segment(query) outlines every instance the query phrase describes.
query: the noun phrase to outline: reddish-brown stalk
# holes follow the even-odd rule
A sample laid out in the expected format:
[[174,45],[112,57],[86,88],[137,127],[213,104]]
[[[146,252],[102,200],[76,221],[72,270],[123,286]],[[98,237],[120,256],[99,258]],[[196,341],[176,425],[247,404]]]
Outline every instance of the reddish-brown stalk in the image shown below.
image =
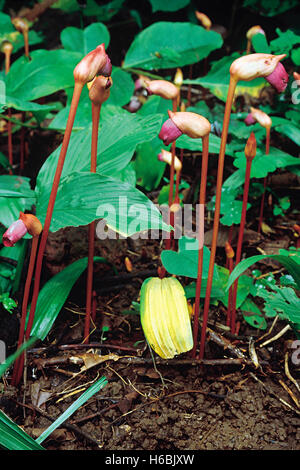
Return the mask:
[[[11,168],[13,164],[13,156],[12,135],[12,123],[9,119],[7,122],[8,142],[8,154],[10,167],[9,172],[9,174],[12,174],[12,170]],[[8,73],[10,69],[11,58],[11,54],[13,49],[13,47],[11,43],[7,41],[5,45],[2,50],[5,55],[5,74],[9,74]],[[10,107],[8,110],[8,117],[11,118],[12,114]]]
[[[76,112],[82,89],[84,84],[83,82],[75,81],[75,85],[71,104],[65,132],[60,153],[49,199],[43,232],[42,232],[40,244],[37,257],[34,283],[30,314],[30,322],[33,323],[39,291],[43,258],[45,250],[50,227],[53,211],[57,193],[61,175],[67,151]],[[30,332],[32,324],[28,323],[28,329]]]
[[203,267],[203,255],[204,233],[204,221],[206,197],[207,171],[208,167],[209,145],[209,135],[207,135],[202,138],[203,145],[202,154],[201,180],[200,184],[199,203],[198,236],[198,267],[196,289],[194,311],[193,336],[193,348],[191,354],[194,359],[196,355],[197,342],[199,326],[200,299]]
[[[231,246],[232,240],[234,225],[232,224],[229,229],[228,233],[228,237],[227,241]],[[226,269],[228,269],[229,261],[228,256],[226,259]]]
[[[225,243],[225,248],[226,256],[228,263],[229,275],[230,275],[233,269],[233,264],[234,252],[229,241]],[[231,321],[231,316],[233,301],[233,296],[232,285],[229,290],[228,299],[228,304],[226,321],[226,325],[230,327]]]
[[[191,103],[191,91],[192,85],[190,84],[188,85],[187,98],[187,107],[190,107]],[[189,80],[191,80],[193,76],[193,65],[192,63],[189,67]]]
[[[18,342],[18,348],[20,348],[24,340],[25,327],[26,323],[27,311],[30,290],[36,257],[37,250],[39,237],[36,236],[32,238],[32,243],[30,256],[27,275],[24,290],[22,305],[21,319],[20,326]],[[22,375],[24,362],[24,352],[15,362],[12,377],[12,385],[16,386],[19,382]]]
[[[174,183],[174,176],[175,172],[174,167],[175,162],[176,140],[171,144],[171,151],[172,157],[170,169],[170,180],[169,193],[168,202],[169,210],[172,205],[173,201]],[[166,248],[168,251],[171,247],[172,239],[172,232],[170,232],[166,240]],[[177,112],[177,97],[172,100],[172,108],[173,112]],[[170,222],[171,224],[171,219]]]
[[[95,223],[93,220],[89,225],[89,243],[88,256],[87,279],[86,308],[85,322],[84,335],[84,343],[89,343],[89,338],[90,324],[92,305],[92,298],[93,276],[93,260],[94,256],[95,236]],[[99,122],[100,116],[101,104],[94,104],[92,101],[92,132],[91,155],[91,165],[90,169],[91,173],[96,173],[97,165],[97,154],[98,134]]]
[[[235,266],[237,266],[241,259],[242,248],[244,232],[246,221],[246,215],[250,182],[251,167],[253,159],[256,153],[256,140],[253,132],[252,132],[245,148],[246,164],[245,181],[243,197],[241,219],[238,238],[236,253]],[[232,308],[231,317],[231,333],[235,333],[236,307],[237,292],[238,282],[237,278],[233,286]]]
[[246,55],[250,54],[251,50],[252,43],[251,39],[247,39],[247,42]]
[[[266,189],[267,185],[267,176],[265,176],[264,180],[264,184],[263,193],[261,199],[260,211],[259,215],[258,232],[259,234],[261,231],[261,230],[263,219],[264,206]],[[270,144],[270,127],[267,127],[266,130],[266,139],[265,152],[267,156],[269,154]]]
[[93,290],[92,297],[92,307],[91,318],[94,323],[95,323],[97,310],[97,297],[96,292],[97,291]]
[[215,208],[213,230],[210,259],[207,283],[206,293],[204,305],[203,318],[199,356],[201,360],[204,356],[207,324],[211,293],[215,260],[217,244],[219,225],[220,215],[221,193],[222,188],[225,154],[228,132],[231,110],[235,91],[237,83],[237,80],[232,76],[230,76],[230,80],[225,108],[219,156],[216,189],[216,193]]

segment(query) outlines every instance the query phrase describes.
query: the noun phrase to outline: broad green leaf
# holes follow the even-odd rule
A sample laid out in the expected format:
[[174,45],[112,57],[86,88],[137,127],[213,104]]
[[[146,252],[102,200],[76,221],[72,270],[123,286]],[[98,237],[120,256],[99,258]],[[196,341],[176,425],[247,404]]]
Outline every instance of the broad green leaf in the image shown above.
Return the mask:
[[110,105],[121,106],[128,104],[134,92],[134,83],[132,78],[130,74],[124,70],[117,67],[113,67],[111,77],[113,82],[113,86],[111,88],[109,100],[106,103]]
[[106,26],[102,23],[92,23],[83,30],[72,26],[67,27],[62,31],[60,36],[63,47],[67,50],[75,52],[80,55],[79,60],[93,50],[99,45],[103,43],[105,44],[105,48],[107,49],[110,41],[110,34]]
[[[54,109],[55,109],[55,105],[50,104],[48,105],[42,105],[38,103],[32,102],[17,98],[13,96],[5,95],[5,100],[2,104],[7,108],[12,108],[17,110],[34,112],[38,112],[42,111],[44,112],[48,112]],[[0,102],[2,98],[2,96],[1,95],[0,98]]]
[[256,263],[264,259],[271,258],[283,265],[289,272],[293,277],[299,288],[300,288],[300,265],[293,260],[292,256],[278,255],[256,255],[241,261],[234,269],[229,278],[227,286],[227,290],[231,286],[236,279],[251,266]]
[[[178,252],[167,250],[162,251],[161,256],[162,264],[169,273],[174,275],[190,277],[196,279],[198,271],[198,240],[186,237],[181,237],[178,242]],[[208,274],[209,261],[210,257],[210,251],[205,245],[203,248],[203,278],[207,278]],[[218,273],[215,268],[214,273],[214,278],[218,280]]]
[[92,385],[69,407],[35,440],[38,444],[42,443],[46,438],[75,412],[82,406],[94,395],[106,386],[108,382],[105,376],[103,376]]
[[[176,140],[176,147],[186,149],[193,151],[197,151],[202,152],[202,138],[195,139],[191,138],[184,134]],[[209,134],[209,154],[219,154],[221,139],[217,136],[213,134]],[[226,144],[226,155],[233,155],[233,151],[231,148],[230,144]]]
[[[38,338],[43,341],[51,329],[53,324],[67,299],[70,292],[75,283],[87,267],[87,256],[74,262],[57,274],[52,277],[42,288],[39,294],[36,308],[35,317],[31,333],[31,337]],[[94,262],[108,262],[103,258],[99,257],[95,257]]]
[[265,35],[261,33],[258,33],[253,36],[251,41],[255,52],[258,53],[271,53],[270,47],[268,43]]
[[35,194],[30,187],[29,178],[11,175],[0,175],[0,223],[7,227],[19,218],[20,211],[24,212],[28,208],[35,202]]
[[[59,187],[51,224],[51,231],[55,232],[61,228],[68,226],[75,226],[86,225],[96,219],[104,218],[110,228],[126,237],[145,230],[160,229],[168,230],[168,226],[163,223],[161,214],[151,201],[141,192],[129,184],[103,175],[86,172],[72,173],[62,181]],[[38,199],[37,208],[37,216],[42,223],[44,222],[50,193],[51,185],[41,187]]]
[[245,169],[240,169],[232,173],[224,182],[222,187],[231,188],[232,190],[237,189],[242,185],[244,184],[245,180]]
[[120,171],[114,172],[111,176],[115,179],[117,179],[123,182],[125,182],[133,186],[134,188],[136,185],[136,174],[133,162],[130,162],[127,166]]
[[276,126],[276,131],[284,135],[293,141],[296,145],[300,146],[300,128],[296,126],[291,122],[286,124]]
[[300,324],[300,298],[296,294],[294,290],[290,287],[279,287],[274,285],[271,291],[265,289],[258,292],[258,295],[264,299],[265,303],[264,310],[267,317],[275,317],[277,314],[281,319],[285,319],[297,324]]
[[100,21],[106,22],[108,21],[119,12],[125,0],[113,0],[100,6],[95,0],[87,0],[85,8],[83,10],[84,16],[97,16]]
[[149,0],[151,4],[153,13],[157,11],[176,11],[183,8],[189,4],[191,0],[173,0],[169,2],[164,0]]
[[6,415],[0,410],[0,445],[2,448],[14,451],[16,450],[20,450],[24,451],[29,450],[44,450],[44,448],[27,434],[22,428],[18,426]]
[[[153,139],[154,136],[158,134],[161,124],[161,115],[154,115],[143,117],[125,112],[100,122],[98,149],[97,161],[98,159],[97,171],[102,174],[106,175],[110,175],[125,168],[129,163],[138,144]],[[65,162],[62,174],[62,178],[75,171],[89,171],[90,167],[91,137],[91,124],[82,131],[73,132],[71,137]],[[48,158],[40,170],[37,180],[38,188],[48,185],[53,179],[61,147],[60,145]]]
[[150,191],[154,189],[158,186],[165,171],[166,165],[164,162],[159,161],[157,157],[161,150],[162,146],[162,142],[157,136],[149,142],[141,143],[137,148],[136,157],[133,163],[136,172],[137,178],[139,185],[143,187],[148,191]]
[[293,31],[289,30],[283,32],[279,29],[281,28],[276,28],[276,32],[278,36],[277,38],[273,39],[270,43],[270,47],[273,54],[281,54],[283,50],[285,52],[284,53],[288,54],[293,47],[295,45],[299,45],[300,41],[300,35],[295,34]]
[[31,101],[51,94],[59,90],[74,86],[74,82],[73,71],[78,62],[78,54],[69,51],[61,50],[36,50],[31,53],[31,62],[22,56],[13,63],[9,72],[5,78],[7,95],[23,101]]
[[125,68],[141,68],[147,70],[182,67],[186,65],[198,62],[209,55],[212,51],[221,47],[223,42],[222,37],[217,33],[213,31],[208,31],[200,26],[189,23],[169,22],[156,22],[145,29],[137,35],[126,54],[123,67]]
[[0,197],[0,223],[4,225],[5,227],[9,227],[13,222],[19,218],[20,211],[24,212],[26,207],[26,200],[23,198],[18,198],[14,197],[10,198],[6,197]]
[[[244,275],[239,277],[237,289],[236,307],[239,308],[243,303],[251,292],[253,285],[253,279],[248,276]],[[226,291],[226,287],[228,282],[229,274],[229,270],[223,267],[219,266],[217,267],[219,278],[218,285],[223,291],[223,297],[218,299],[228,308],[228,292]]]
[[[224,294],[223,288],[220,287],[219,282],[214,281],[212,286],[211,293],[211,300],[212,298],[215,303],[216,298],[217,299],[223,298]],[[186,297],[187,299],[194,298],[195,298],[196,292],[196,282],[192,282],[184,288]],[[201,282],[201,289],[200,298],[205,298],[206,294],[207,283],[207,279],[203,278]]]
[[[300,165],[300,159],[292,156],[274,147],[270,147],[270,153],[267,155],[259,149],[257,149],[257,153],[255,157],[252,162],[251,169],[251,178],[262,178],[275,171],[279,168],[284,168],[288,166],[295,165]],[[242,169],[246,169],[246,160],[244,152],[237,152],[233,163],[235,167]]]
[[[240,57],[239,53],[234,53],[230,56],[226,56],[219,60],[214,62],[208,74],[203,77],[191,80],[184,80],[184,83],[189,84],[194,84],[203,86],[204,88],[208,88],[215,96],[225,102],[227,98],[227,94],[230,76],[229,70],[231,65],[234,60]],[[243,81],[239,81],[236,89],[235,96],[243,95],[247,94],[255,98],[258,98],[263,87],[267,86],[267,82],[262,78],[258,78],[249,82]]]
[[297,48],[292,50],[291,55],[291,57],[295,65],[298,66],[300,65],[300,47]]

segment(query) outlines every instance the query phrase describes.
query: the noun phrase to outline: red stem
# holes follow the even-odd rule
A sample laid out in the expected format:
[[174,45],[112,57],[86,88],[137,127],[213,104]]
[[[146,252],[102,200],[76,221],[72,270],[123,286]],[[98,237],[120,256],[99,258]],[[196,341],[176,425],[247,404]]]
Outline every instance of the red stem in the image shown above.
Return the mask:
[[[8,120],[7,124],[8,140],[8,151],[9,163],[12,168],[13,162],[13,156],[12,135],[12,122]],[[10,51],[6,51],[5,54],[5,74],[9,74],[8,73],[10,69],[11,53]],[[8,117],[11,118],[12,113],[10,108],[9,110],[8,108]],[[12,170],[10,167],[9,172],[10,176],[12,174]]]
[[[248,199],[250,180],[251,166],[252,162],[252,158],[247,158],[247,159],[244,190],[242,208],[241,219],[237,244],[235,266],[237,266],[241,259],[242,248],[244,232],[246,220],[246,215]],[[236,307],[237,291],[238,283],[238,279],[234,282],[233,291],[231,321],[231,333],[235,334]]]
[[[260,211],[259,215],[258,232],[259,234],[261,231],[261,230],[263,219],[264,206],[265,196],[267,184],[267,175],[264,179],[264,186],[263,193],[261,199]],[[266,143],[265,152],[267,156],[269,154],[270,144],[270,127],[269,127],[267,128],[266,129]]]
[[[228,301],[227,316],[226,321],[226,325],[229,326],[231,325],[232,308],[233,302],[233,295],[232,286],[229,288]],[[229,276],[233,270],[233,258],[227,258],[228,262]]]
[[[25,151],[25,130],[24,126],[21,127],[20,136],[20,173],[22,173],[24,169]],[[25,112],[22,112],[22,122],[25,122]]]
[[[229,229],[228,234],[228,240],[227,240],[230,245],[232,244],[232,240],[233,232],[234,225],[232,224]],[[229,266],[229,258],[226,258],[226,267],[228,270]]]
[[[89,338],[90,324],[92,305],[93,274],[94,245],[95,247],[95,223],[94,221],[89,224],[89,245],[88,256],[87,279],[86,306],[85,324],[84,333],[84,343],[89,343]],[[97,165],[97,155],[98,133],[100,114],[101,105],[96,105],[92,102],[92,132],[91,155],[91,167],[90,169],[91,173],[96,173]]]
[[[54,207],[59,184],[71,134],[77,108],[83,86],[83,83],[75,82],[75,85],[67,123],[65,132],[55,174],[49,199],[46,216],[37,257],[35,276],[33,292],[30,313],[30,317],[33,321],[36,308],[39,291],[43,258],[46,246],[49,231]],[[32,325],[28,325],[29,331],[30,331]]]
[[203,144],[202,158],[201,179],[200,185],[199,202],[198,241],[199,245],[198,254],[198,267],[196,288],[195,301],[194,311],[193,334],[193,348],[191,354],[194,359],[196,354],[199,324],[200,300],[202,278],[203,268],[203,254],[204,232],[204,217],[206,198],[207,171],[208,169],[209,143],[209,135],[205,135],[202,140]]
[[[173,143],[172,141],[171,151],[172,157],[170,169],[170,182],[169,193],[168,202],[169,210],[173,202],[174,180],[175,169],[174,171],[175,158],[176,142],[175,140]],[[167,239],[166,240],[166,249],[168,250],[171,248],[172,232],[170,232]],[[173,112],[177,112],[177,98],[176,98],[172,100],[172,106]],[[171,218],[171,214],[170,215],[170,219],[172,219]],[[172,221],[170,220],[170,225]]]
[[[30,290],[36,257],[37,250],[39,237],[33,237],[29,262],[26,280],[25,284],[23,297],[21,318],[19,334],[18,343],[18,348],[20,348],[23,342],[26,322],[28,302],[29,298]],[[16,386],[19,382],[23,372],[24,358],[24,352],[16,361],[14,365],[13,373],[12,378],[12,385]]]
[[231,75],[229,85],[227,98],[225,108],[222,133],[219,156],[216,189],[216,193],[215,208],[213,229],[210,260],[209,267],[205,300],[204,304],[203,319],[199,356],[201,360],[204,356],[207,324],[210,301],[213,277],[215,259],[216,253],[220,216],[221,194],[222,186],[225,155],[226,144],[227,140],[230,117],[233,100],[237,82]]
[[25,56],[30,59],[29,50],[29,43],[28,32],[26,29],[24,32],[23,30],[24,46],[25,52]]

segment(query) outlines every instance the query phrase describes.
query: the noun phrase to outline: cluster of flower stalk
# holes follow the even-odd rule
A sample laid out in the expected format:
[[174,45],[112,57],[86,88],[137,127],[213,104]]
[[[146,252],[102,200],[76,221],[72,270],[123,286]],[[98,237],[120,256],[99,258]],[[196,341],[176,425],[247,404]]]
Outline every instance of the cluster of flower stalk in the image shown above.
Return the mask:
[[[166,348],[170,356],[161,356],[170,358],[177,354],[191,350],[191,355],[200,359],[204,358],[207,326],[216,253],[220,218],[221,196],[226,147],[230,118],[236,87],[240,80],[249,81],[259,77],[264,77],[279,93],[285,90],[288,82],[288,75],[280,62],[286,56],[258,53],[243,56],[233,62],[230,68],[230,80],[225,108],[218,164],[213,230],[207,283],[203,311],[200,345],[198,350],[198,339],[201,287],[203,268],[203,249],[204,213],[206,201],[206,189],[209,147],[209,134],[211,130],[210,123],[203,116],[190,112],[176,112],[168,111],[169,118],[163,125],[159,134],[160,138],[166,146],[172,144],[171,155],[163,150],[158,158],[170,164],[170,179],[169,206],[171,210],[174,202],[179,202],[178,192],[173,200],[174,172],[176,168],[178,178],[182,168],[182,160],[176,159],[175,152],[176,140],[183,134],[193,138],[202,138],[202,158],[199,200],[198,248],[198,268],[194,309],[193,332],[187,333],[187,337],[178,344]],[[162,315],[166,315],[167,309],[159,308],[157,304],[166,305],[165,292],[163,285],[165,272],[163,272],[160,291],[156,282],[152,283],[147,280],[145,282],[146,287],[142,289],[141,304],[141,312],[142,324],[147,326],[144,330],[145,335],[153,349],[159,354],[165,344],[164,339],[159,334]],[[235,263],[233,262],[234,254],[231,246],[227,242],[226,249],[230,270],[241,261],[241,257],[251,171],[251,165],[256,153],[256,138],[252,132],[245,147],[246,166],[244,192],[241,219]],[[169,319],[168,337],[175,337],[182,325],[186,325],[189,320],[187,307],[179,311],[174,302],[172,315],[174,319]],[[237,279],[229,293],[228,304],[227,322],[234,334],[236,319]],[[271,123],[266,117],[262,118],[262,111],[251,109],[251,115],[253,120],[261,123],[266,129],[266,153],[269,153],[270,131]],[[170,97],[163,91],[171,88],[171,83],[160,81],[154,81],[147,86],[150,91],[166,98]],[[152,303],[148,300],[152,298],[151,291],[152,286],[160,300]],[[178,285],[172,284],[172,290],[178,290],[178,296],[181,288],[177,280]],[[178,102],[178,97],[173,95],[173,103]],[[247,125],[253,123],[250,117],[246,121]],[[168,248],[173,247],[169,243]]]
[[[74,76],[75,84],[68,119],[49,199],[45,220],[43,228],[41,224],[33,214],[20,214],[19,220],[13,223],[3,235],[3,242],[5,246],[12,246],[28,232],[33,238],[23,300],[18,348],[22,345],[24,340],[29,339],[35,315],[39,292],[43,258],[51,223],[57,193],[64,164],[81,93],[86,84],[89,89],[89,95],[92,105],[92,133],[91,156],[91,172],[95,173],[97,166],[97,150],[100,113],[102,103],[108,99],[112,82],[110,77],[112,68],[110,60],[105,51],[103,43],[86,55],[74,69]],[[89,227],[89,243],[85,325],[84,336],[85,341],[89,341],[89,333],[92,303],[93,266],[94,250],[94,237],[95,229],[93,221]],[[12,382],[14,386],[18,384],[22,376],[24,364],[24,353],[15,362]],[[34,272],[34,278],[32,298],[28,318],[27,317],[29,291]],[[34,221],[33,228],[29,226],[27,220]]]
[[[176,85],[159,79],[147,82],[148,94],[155,94],[172,101],[172,110],[168,112],[169,118],[162,126],[159,137],[166,146],[171,145],[171,153],[163,149],[158,158],[170,164],[170,185],[168,202],[172,214],[172,207],[179,203],[179,184],[183,161],[183,152],[180,159],[175,156],[176,140],[183,134],[193,139],[202,138],[202,156],[199,198],[198,267],[194,312],[193,331],[191,330],[189,313],[182,286],[177,279],[165,277],[165,271],[161,270],[159,277],[152,281],[146,280],[141,292],[141,320],[146,338],[153,349],[163,357],[170,358],[177,354],[191,350],[192,357],[202,359],[204,355],[208,317],[217,245],[220,215],[221,194],[227,137],[231,111],[236,87],[240,80],[249,81],[258,77],[264,77],[280,93],[287,87],[288,76],[280,61],[286,55],[256,54],[245,55],[234,61],[230,68],[230,79],[225,109],[218,165],[215,208],[210,260],[203,312],[200,347],[198,352],[198,339],[201,287],[203,267],[203,248],[207,175],[209,152],[209,135],[212,127],[206,118],[195,113],[177,110],[180,103],[180,79]],[[21,323],[18,347],[29,338],[34,319],[39,293],[42,264],[57,193],[79,101],[83,87],[87,84],[92,105],[92,125],[91,172],[96,172],[99,119],[102,103],[108,99],[111,85],[111,63],[102,44],[86,56],[74,69],[75,86],[64,136],[53,182],[43,229],[40,223],[35,216],[21,213],[20,218],[4,233],[3,242],[6,246],[12,246],[27,233],[33,236],[30,260],[23,299]],[[244,149],[247,160],[242,215],[235,264],[240,261],[242,249],[251,168],[251,164],[256,152],[256,140],[252,132]],[[89,227],[89,244],[84,341],[89,341],[91,314],[93,299],[92,291],[93,277],[94,238],[95,228],[93,221]],[[229,294],[227,322],[235,332],[237,280]],[[18,384],[22,376],[24,357],[22,354],[15,364],[13,375],[13,384]],[[27,314],[30,286],[35,272],[32,297],[28,318]],[[228,243],[227,252],[229,263],[232,270],[234,253]],[[260,114],[251,109],[252,118],[260,123]],[[267,132],[267,148],[269,148],[270,124],[265,125]],[[167,241],[166,249],[174,248],[171,235]],[[176,177],[175,197],[174,192],[175,171]]]
[[[29,29],[30,25],[27,20],[23,18],[16,17],[11,20],[16,30],[22,34],[24,39],[24,53],[26,58],[30,61],[29,48]],[[11,109],[8,109],[7,115],[8,119],[7,124],[8,146],[8,154],[9,170],[9,174],[12,174],[13,160],[13,153],[12,130],[12,120],[11,122],[12,114]],[[10,71],[11,61],[11,56],[13,52],[13,45],[9,40],[5,40],[1,43],[0,48],[1,52],[5,55],[5,75]],[[20,173],[22,173],[26,156],[25,133],[25,129],[22,124],[20,133]],[[25,121],[25,112],[22,112],[22,123]]]

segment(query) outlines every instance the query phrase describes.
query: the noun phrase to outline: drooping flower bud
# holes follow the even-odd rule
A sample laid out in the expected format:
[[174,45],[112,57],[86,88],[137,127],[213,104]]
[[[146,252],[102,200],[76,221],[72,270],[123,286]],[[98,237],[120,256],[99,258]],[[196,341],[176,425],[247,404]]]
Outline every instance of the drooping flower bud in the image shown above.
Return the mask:
[[173,113],[170,109],[168,112],[170,118],[173,122],[179,129],[183,133],[187,135],[192,138],[201,138],[209,134],[211,130],[211,126],[208,120],[202,116],[198,114],[191,112],[177,112]]
[[288,82],[289,77],[283,65],[279,62],[273,72],[265,78],[276,90],[279,93],[283,92],[286,89]]
[[256,121],[252,115],[252,113],[249,113],[245,119],[244,121],[247,126],[249,126],[255,124]]
[[286,88],[288,77],[288,75],[280,62],[287,54],[276,55],[261,53],[255,53],[253,54],[246,55],[237,59],[231,64],[230,71],[231,77],[237,81],[242,80],[249,81],[258,77],[263,77],[273,85],[278,92],[282,91]]
[[19,216],[20,220],[22,220],[26,227],[29,234],[34,237],[39,236],[43,229],[42,225],[38,218],[32,214],[25,214],[21,211]]
[[89,53],[78,63],[73,72],[75,81],[80,82],[84,84],[89,82],[93,80],[97,75],[110,76],[112,69],[111,62],[108,56],[105,51],[104,42],[95,49]]
[[164,145],[168,146],[170,144],[182,135],[182,131],[175,125],[172,119],[168,119],[162,126],[162,127],[159,134],[159,138],[163,141]]
[[130,101],[127,107],[128,111],[132,113],[134,113],[140,109],[142,105],[142,104],[138,97],[136,96],[132,96]]
[[[171,166],[172,162],[172,153],[163,149],[162,149],[160,153],[158,155],[158,160],[166,163]],[[174,162],[174,167],[175,171],[181,171],[182,167],[182,164],[179,158],[175,155]]]
[[197,11],[195,11],[195,14],[198,21],[202,24],[205,29],[210,30],[212,23],[209,17],[205,14],[201,12]]
[[262,127],[266,128],[270,128],[272,125],[272,121],[269,115],[259,109],[252,107],[250,107],[251,113],[251,115],[255,121],[259,123]]
[[9,41],[6,40],[2,42],[0,47],[1,49],[1,53],[2,51],[5,55],[8,54],[10,55],[12,53],[13,47],[12,43]]
[[257,25],[252,27],[247,31],[246,35],[247,39],[251,40],[253,36],[255,36],[257,34],[261,34],[265,35],[265,31],[260,27],[262,26]]
[[25,18],[23,18],[15,17],[14,19],[13,17],[11,21],[12,23],[16,29],[18,31],[24,34],[24,32],[28,32],[29,28],[29,24]]
[[229,260],[230,259],[234,258],[235,254],[233,249],[231,245],[227,240],[225,243],[225,250],[226,256]]
[[141,322],[144,334],[150,346],[161,358],[170,359],[177,355],[191,350],[193,346],[193,339],[190,319],[188,307],[183,287],[178,280],[172,277],[160,279],[156,277],[146,279],[142,286],[140,296],[140,312]]
[[135,82],[134,91],[137,91],[142,89],[143,88],[147,88],[148,85],[150,81],[149,78],[146,77],[142,75],[139,75],[139,77]]
[[89,97],[92,102],[96,105],[100,105],[108,99],[110,95],[110,89],[112,85],[112,79],[109,77],[105,77],[101,75],[94,78],[92,82],[90,82],[87,84],[89,91]]
[[19,240],[25,236],[28,231],[26,226],[22,220],[18,219],[17,221],[13,222],[3,235],[2,239],[3,245],[7,247],[11,247],[15,245]]
[[244,152],[247,159],[251,159],[251,160],[255,157],[256,153],[256,140],[255,136],[253,132],[251,132],[250,136],[247,141]]
[[179,93],[179,90],[177,86],[172,83],[165,80],[151,80],[147,86],[147,90],[149,94],[154,94],[160,96],[165,99],[173,100],[177,98]]

